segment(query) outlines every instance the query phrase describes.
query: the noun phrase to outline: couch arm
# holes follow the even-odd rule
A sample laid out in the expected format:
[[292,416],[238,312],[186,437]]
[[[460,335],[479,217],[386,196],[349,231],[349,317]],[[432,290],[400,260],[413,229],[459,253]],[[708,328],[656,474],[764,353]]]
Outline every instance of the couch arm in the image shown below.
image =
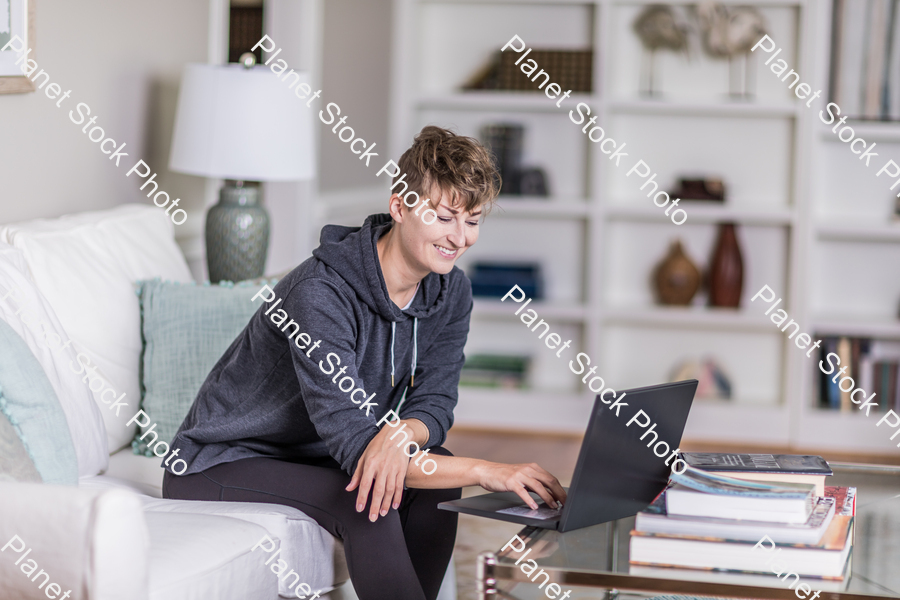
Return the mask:
[[147,599],[149,538],[140,500],[136,494],[125,490],[86,490],[65,486],[0,481],[0,598],[44,599],[61,598],[81,600]]

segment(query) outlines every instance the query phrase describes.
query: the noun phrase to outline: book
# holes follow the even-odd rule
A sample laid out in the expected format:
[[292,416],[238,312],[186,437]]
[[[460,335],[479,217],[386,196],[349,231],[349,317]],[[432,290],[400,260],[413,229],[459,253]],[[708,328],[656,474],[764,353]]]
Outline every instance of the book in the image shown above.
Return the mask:
[[824,496],[825,478],[834,473],[827,463],[821,456],[807,455],[710,453],[684,452],[683,459],[689,466],[702,470],[738,479],[752,481],[765,481],[814,484],[816,496]]
[[881,117],[881,98],[883,75],[886,57],[886,25],[888,13],[888,0],[869,0],[866,43],[863,89],[863,116],[868,119],[877,119]]
[[526,381],[531,359],[527,356],[490,354],[476,354],[467,357],[461,372],[459,386],[465,386],[488,387],[510,389],[518,389],[526,387]]
[[837,98],[833,99],[841,106],[842,113],[854,117],[862,115],[863,79],[863,66],[866,44],[866,37],[867,11],[859,8],[858,3],[849,0],[842,3],[841,28],[838,75],[839,79],[835,87],[837,91]]
[[663,566],[700,569],[716,569],[754,573],[771,573],[776,566],[795,573],[802,577],[830,577],[837,578],[843,576],[852,547],[852,537],[854,526],[853,517],[839,519],[835,515],[819,542],[812,544],[793,544],[775,543],[773,548],[757,547],[758,541],[735,540],[723,537],[676,535],[631,531],[629,563],[647,566]]
[[817,502],[808,520],[801,524],[782,524],[776,525],[770,522],[725,519],[708,517],[690,517],[667,514],[665,498],[665,489],[648,507],[636,515],[635,530],[647,533],[657,533],[675,535],[706,536],[756,542],[767,535],[775,542],[793,544],[815,544],[820,540],[835,514],[836,499],[832,497],[816,497]]
[[[820,383],[820,405],[826,408],[839,409],[841,405],[841,399],[837,381],[832,381],[833,375],[829,375],[822,371],[817,362],[815,367],[819,377]],[[827,366],[832,363],[826,360],[828,354],[837,354],[838,346],[838,339],[825,337],[820,352],[820,361]]]
[[717,475],[688,466],[683,473],[674,473],[669,477],[674,484],[668,490],[666,496],[666,507],[668,514],[675,515],[723,518],[798,524],[807,522],[813,509],[815,485],[809,484],[790,484],[756,481],[746,481]]
[[[852,388],[844,390],[840,388],[840,382],[843,377],[852,376],[850,371],[843,376],[839,376],[836,372],[828,381],[837,387],[837,392],[839,399],[839,404],[841,412],[847,412],[853,409],[853,403],[851,402],[850,395]],[[850,339],[846,337],[841,337],[837,344],[837,353],[841,365],[852,367],[852,345]],[[837,381],[833,380],[837,377]]]
[[[691,581],[697,581],[722,584],[785,588],[785,584],[781,578],[772,573],[766,574],[733,570],[684,568],[629,564],[629,575]],[[849,583],[852,570],[852,550],[843,571],[838,577],[821,577],[805,576],[809,580],[814,580],[816,584],[809,583],[809,586],[821,591],[840,592],[846,590]]]

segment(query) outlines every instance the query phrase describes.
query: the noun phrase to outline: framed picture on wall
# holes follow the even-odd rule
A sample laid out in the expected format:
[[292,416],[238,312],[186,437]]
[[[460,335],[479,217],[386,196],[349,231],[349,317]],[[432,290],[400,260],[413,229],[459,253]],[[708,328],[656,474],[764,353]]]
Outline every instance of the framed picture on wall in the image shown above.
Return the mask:
[[0,52],[0,94],[33,92],[35,88],[31,80],[24,76],[21,68],[22,64],[15,64],[27,50],[32,49],[27,58],[34,59],[35,32],[34,21],[34,0],[0,0],[0,48],[7,48]]

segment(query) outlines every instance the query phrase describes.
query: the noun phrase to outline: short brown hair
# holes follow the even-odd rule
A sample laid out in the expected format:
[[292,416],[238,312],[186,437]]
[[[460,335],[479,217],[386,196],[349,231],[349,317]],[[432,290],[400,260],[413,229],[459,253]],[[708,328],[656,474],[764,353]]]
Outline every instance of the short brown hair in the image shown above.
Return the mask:
[[424,197],[435,188],[442,193],[448,190],[453,206],[461,202],[465,211],[470,213],[482,205],[487,213],[499,192],[501,183],[500,176],[494,165],[489,151],[476,139],[456,134],[449,130],[435,126],[426,126],[417,134],[411,147],[403,153],[399,161],[400,174],[393,179],[394,187],[403,175],[411,190]]

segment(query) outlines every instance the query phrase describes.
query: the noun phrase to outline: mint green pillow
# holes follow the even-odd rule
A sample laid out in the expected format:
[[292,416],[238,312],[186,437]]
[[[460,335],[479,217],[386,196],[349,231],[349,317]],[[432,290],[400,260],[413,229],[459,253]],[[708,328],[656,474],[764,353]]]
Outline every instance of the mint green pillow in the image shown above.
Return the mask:
[[[142,318],[143,346],[141,364],[141,378],[142,408],[149,417],[159,440],[169,444],[189,411],[204,381],[220,357],[245,327],[261,304],[250,299],[266,282],[243,282],[236,285],[226,281],[219,285],[168,282],[155,280],[137,282]],[[153,457],[152,451],[138,438],[149,426],[135,436],[131,446],[135,453]],[[152,433],[145,441],[154,442]]]
[[42,367],[25,342],[5,321],[0,320],[0,411],[6,416],[27,452],[35,468],[44,482],[54,484],[77,485],[78,479],[77,457],[65,415],[55,392]]
[[42,480],[34,465],[34,460],[29,450],[25,445],[17,428],[4,415],[0,415],[0,481],[12,481],[40,483]]

